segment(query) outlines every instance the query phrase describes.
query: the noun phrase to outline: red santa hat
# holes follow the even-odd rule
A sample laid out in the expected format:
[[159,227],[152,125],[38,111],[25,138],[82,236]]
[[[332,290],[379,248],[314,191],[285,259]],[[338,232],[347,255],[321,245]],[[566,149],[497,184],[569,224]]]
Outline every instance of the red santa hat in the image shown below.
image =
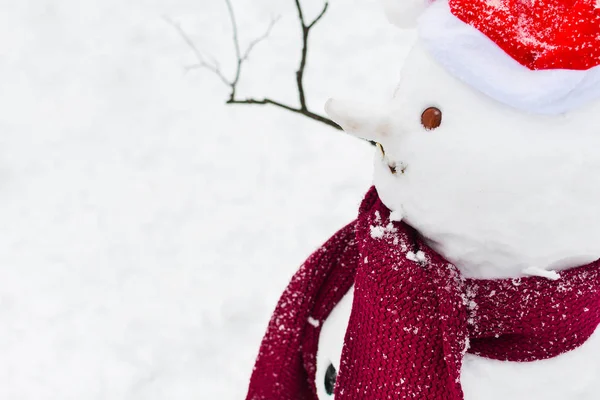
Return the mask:
[[420,38],[431,54],[448,72],[478,90],[501,102],[526,111],[545,114],[559,114],[600,100],[600,0],[436,0],[383,0],[391,21],[401,27],[417,26]]

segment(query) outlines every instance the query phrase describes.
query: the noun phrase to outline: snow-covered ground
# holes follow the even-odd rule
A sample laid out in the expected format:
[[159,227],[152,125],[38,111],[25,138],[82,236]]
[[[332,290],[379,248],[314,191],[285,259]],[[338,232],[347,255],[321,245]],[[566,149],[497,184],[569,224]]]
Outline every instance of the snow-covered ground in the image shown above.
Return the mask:
[[[357,204],[370,184],[372,147],[320,124],[278,109],[224,106],[228,89],[207,71],[184,72],[196,60],[164,16],[180,23],[200,48],[216,56],[229,74],[234,60],[226,7],[221,0],[35,0],[0,2],[0,398],[9,400],[128,399],[243,399],[257,348],[275,302],[294,270],[315,247],[355,215]],[[388,25],[376,0],[337,0],[313,34],[306,84],[311,107],[320,113],[327,96],[390,98],[411,36]],[[283,16],[269,40],[256,49],[243,75],[240,95],[267,96],[295,103],[294,74],[299,58],[299,33],[293,0],[234,0],[243,44],[262,32],[272,15]],[[320,0],[305,0],[306,13],[314,16],[322,5]]]

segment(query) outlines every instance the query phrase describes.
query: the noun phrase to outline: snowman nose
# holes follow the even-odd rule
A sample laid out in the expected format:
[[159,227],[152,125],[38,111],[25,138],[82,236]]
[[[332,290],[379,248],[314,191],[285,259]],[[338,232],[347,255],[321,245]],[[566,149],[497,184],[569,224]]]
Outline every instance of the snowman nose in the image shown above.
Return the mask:
[[370,105],[353,101],[334,99],[329,99],[325,106],[325,110],[332,120],[338,124],[348,133],[361,138],[377,142],[381,142],[386,137],[392,135],[392,123],[389,115],[387,106],[382,106]]

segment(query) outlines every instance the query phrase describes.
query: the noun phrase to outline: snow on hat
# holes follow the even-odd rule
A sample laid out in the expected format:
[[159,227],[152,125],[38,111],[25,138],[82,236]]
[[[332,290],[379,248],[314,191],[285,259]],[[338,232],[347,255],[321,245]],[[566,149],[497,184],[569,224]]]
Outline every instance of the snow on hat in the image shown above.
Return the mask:
[[417,25],[420,38],[433,56],[451,74],[478,90],[501,102],[522,110],[545,114],[559,114],[600,100],[600,0],[438,0],[434,2],[426,0],[383,0],[390,21],[401,27],[410,27]]

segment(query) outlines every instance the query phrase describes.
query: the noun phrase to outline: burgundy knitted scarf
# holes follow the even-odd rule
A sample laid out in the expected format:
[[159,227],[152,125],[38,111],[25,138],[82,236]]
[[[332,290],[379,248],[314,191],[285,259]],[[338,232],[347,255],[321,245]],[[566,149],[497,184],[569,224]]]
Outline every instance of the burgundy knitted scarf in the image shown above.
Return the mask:
[[554,281],[540,277],[494,280],[464,279],[457,268],[430,249],[409,225],[389,221],[389,211],[379,199],[373,187],[362,203],[358,219],[338,232],[303,264],[281,297],[262,343],[249,388],[247,400],[316,400],[315,376],[319,334],[322,323],[351,286],[355,286],[354,300],[335,389],[336,400],[361,399],[378,399],[463,400],[460,378],[463,357],[466,352],[493,359],[526,362],[554,357],[579,347],[593,334],[600,322],[600,261],[562,272],[559,280]]

